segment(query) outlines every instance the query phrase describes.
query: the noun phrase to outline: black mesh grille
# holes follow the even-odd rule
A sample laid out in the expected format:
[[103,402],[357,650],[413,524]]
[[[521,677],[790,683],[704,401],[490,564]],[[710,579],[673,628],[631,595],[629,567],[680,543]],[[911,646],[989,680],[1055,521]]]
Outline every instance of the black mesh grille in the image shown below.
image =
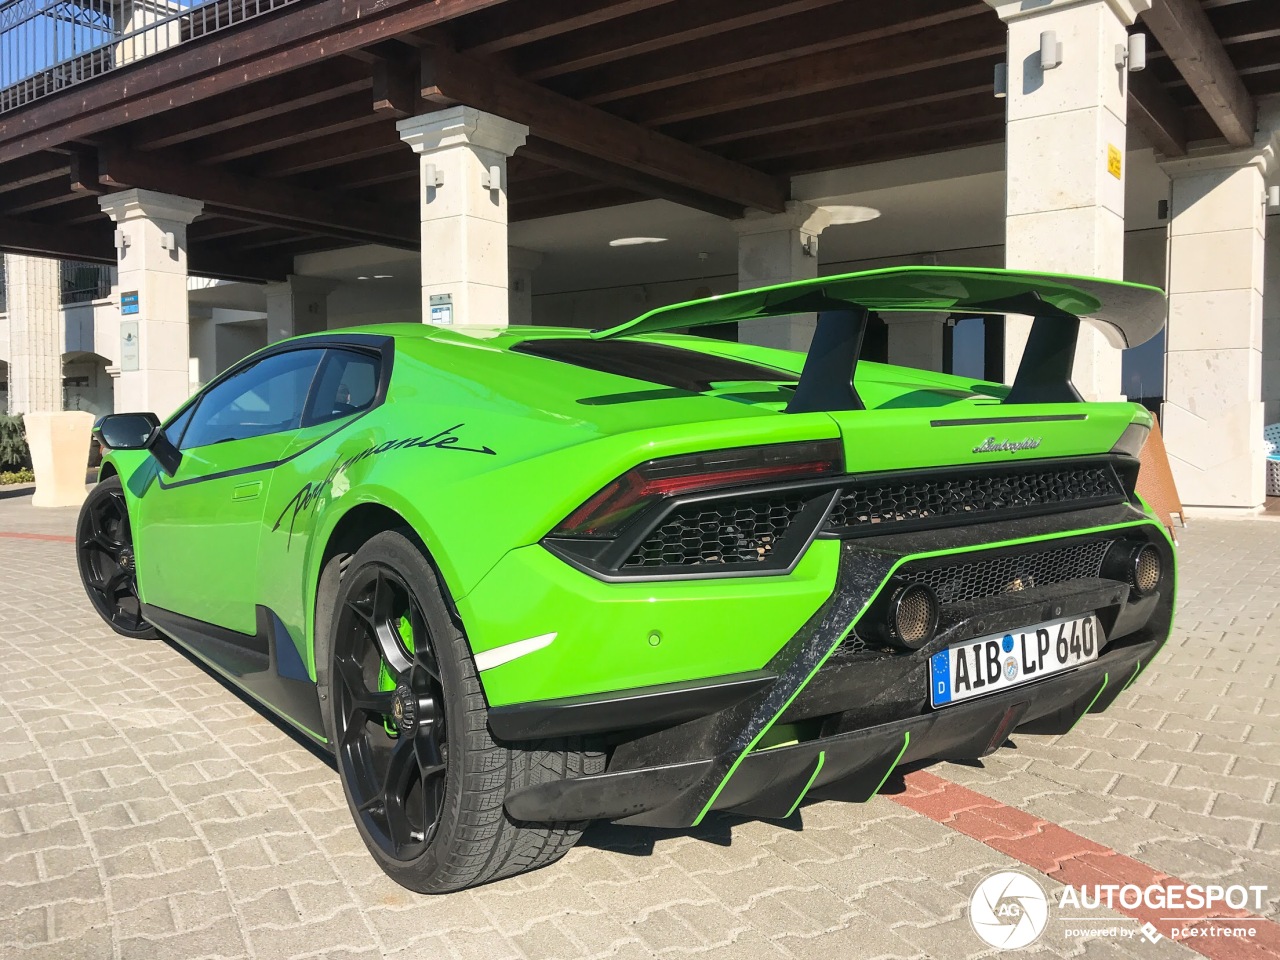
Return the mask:
[[972,472],[928,478],[867,481],[846,486],[826,525],[833,532],[862,532],[887,525],[908,526],[954,517],[978,519],[981,515],[1016,509],[1032,513],[1038,508],[1057,510],[1119,500],[1125,496],[1113,470],[1108,465],[1099,464],[977,475]]
[[806,504],[795,494],[779,493],[748,498],[691,504],[678,508],[655,529],[622,565],[623,569],[731,564],[748,565],[767,561],[776,544]]
[[1073,544],[1060,548],[1014,555],[1006,555],[941,566],[912,569],[902,572],[905,578],[931,586],[943,605],[986,598],[1042,586],[1098,576],[1105,554],[1113,541],[1099,540]]

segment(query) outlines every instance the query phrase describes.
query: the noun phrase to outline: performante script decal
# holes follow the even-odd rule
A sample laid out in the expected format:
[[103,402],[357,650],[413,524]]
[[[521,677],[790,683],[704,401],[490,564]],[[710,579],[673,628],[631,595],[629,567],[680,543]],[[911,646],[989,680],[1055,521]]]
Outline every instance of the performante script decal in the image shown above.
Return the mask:
[[1027,438],[1020,441],[1011,441],[1007,440],[997,443],[994,437],[988,437],[982,444],[974,448],[972,452],[976,454],[1000,452],[1013,452],[1038,448],[1042,442],[1040,438]]
[[363,461],[390,451],[412,448],[430,448],[484,455],[496,455],[496,451],[487,446],[469,447],[461,445],[461,438],[454,433],[465,425],[460,423],[439,432],[428,438],[417,436],[412,438],[392,440],[367,448],[348,458],[339,457],[322,479],[309,481],[293,496],[273,525],[272,532],[279,530],[285,518],[289,517],[287,549],[290,545],[298,517],[307,511],[313,511],[326,490],[337,488],[341,479],[341,492],[350,488],[345,475],[348,468]]

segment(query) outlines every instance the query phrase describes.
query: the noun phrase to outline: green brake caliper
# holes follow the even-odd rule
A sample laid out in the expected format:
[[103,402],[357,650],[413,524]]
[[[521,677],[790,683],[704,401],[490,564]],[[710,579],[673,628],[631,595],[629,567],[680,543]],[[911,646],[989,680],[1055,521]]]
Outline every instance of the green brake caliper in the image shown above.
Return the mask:
[[[412,655],[414,651],[414,645],[411,624],[407,615],[401,617],[396,626],[398,634],[406,650]],[[395,689],[396,683],[384,659],[380,665],[378,681],[378,691],[390,691]],[[389,736],[394,737],[398,736],[398,728],[392,719],[384,717],[383,725]]]

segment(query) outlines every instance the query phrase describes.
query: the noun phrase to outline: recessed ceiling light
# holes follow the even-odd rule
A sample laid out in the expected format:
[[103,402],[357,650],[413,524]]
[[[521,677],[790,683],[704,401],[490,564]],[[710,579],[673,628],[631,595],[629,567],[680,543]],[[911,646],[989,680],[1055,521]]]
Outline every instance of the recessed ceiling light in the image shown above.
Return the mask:
[[667,241],[667,238],[651,237],[624,237],[610,241],[608,246],[615,247],[661,243]]
[[882,212],[877,209],[863,206],[851,205],[823,205],[821,209],[831,216],[830,225],[836,225],[860,223],[870,221],[880,217]]
[[357,280],[361,281],[365,281],[370,279],[370,277],[368,276],[357,276]]
[[393,278],[393,275],[374,275],[373,279],[389,279]]

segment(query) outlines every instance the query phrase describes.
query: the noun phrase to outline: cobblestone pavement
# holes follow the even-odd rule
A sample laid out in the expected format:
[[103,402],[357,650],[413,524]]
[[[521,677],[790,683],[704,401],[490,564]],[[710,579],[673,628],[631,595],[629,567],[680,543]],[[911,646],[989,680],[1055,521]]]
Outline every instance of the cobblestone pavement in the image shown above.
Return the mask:
[[[336,773],[326,762],[165,642],[130,642],[106,630],[81,594],[70,543],[29,537],[70,533],[72,511],[35,512],[25,496],[0,500],[0,956],[10,959],[366,957],[538,958],[695,956],[721,958],[977,957],[991,955],[968,926],[966,901],[977,882],[996,868],[1024,868],[1053,892],[1057,884],[989,845],[894,801],[901,777],[866,806],[813,803],[782,824],[717,817],[691,833],[666,833],[611,826],[594,827],[563,862],[533,875],[446,897],[413,896],[382,877],[351,826]],[[1049,821],[1186,882],[1268,884],[1264,915],[1275,920],[1280,892],[1280,688],[1280,592],[1272,578],[1280,563],[1280,522],[1197,522],[1183,534],[1180,611],[1176,634],[1161,658],[1106,715],[1089,717],[1063,738],[1024,737],[979,765],[936,764],[927,772]],[[1181,943],[1096,938],[1070,941],[1055,922],[1029,953],[1050,956],[1175,958],[1198,956]]]

